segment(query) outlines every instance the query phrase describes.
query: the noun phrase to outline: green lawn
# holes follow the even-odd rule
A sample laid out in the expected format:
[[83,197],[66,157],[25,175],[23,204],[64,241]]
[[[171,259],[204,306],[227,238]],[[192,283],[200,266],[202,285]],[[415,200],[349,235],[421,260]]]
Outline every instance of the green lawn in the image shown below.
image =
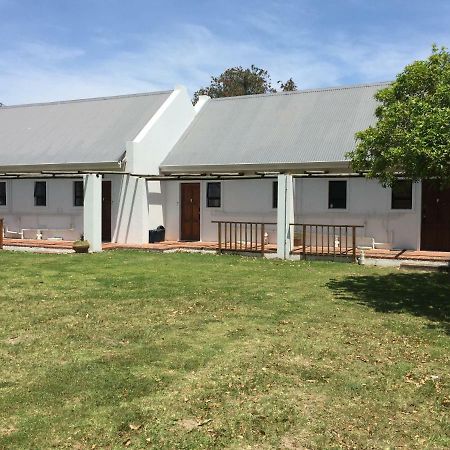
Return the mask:
[[150,254],[142,252],[121,251],[92,255],[43,255],[0,252],[0,448],[37,449],[60,448],[88,449],[99,448],[190,448],[269,449],[378,448],[437,449],[450,447],[449,415],[450,328],[449,324],[450,280],[443,274],[410,273],[340,263],[312,262],[285,262],[227,256],[188,254]]

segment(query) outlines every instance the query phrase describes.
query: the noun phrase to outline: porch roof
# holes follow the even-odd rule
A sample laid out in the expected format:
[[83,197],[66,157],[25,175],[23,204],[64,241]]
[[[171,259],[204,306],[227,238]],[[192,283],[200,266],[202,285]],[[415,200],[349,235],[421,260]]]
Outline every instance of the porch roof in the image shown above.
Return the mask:
[[207,102],[181,138],[160,166],[161,172],[166,173],[196,171],[205,172],[217,170],[279,170],[321,167],[332,167],[347,165],[345,154],[355,148],[355,133],[375,123],[375,110],[377,105],[373,94],[390,83],[376,83],[360,85],[236,97],[213,99]]
[[157,92],[77,100],[0,107],[0,168],[15,167],[54,166],[77,165],[84,168],[94,167],[100,164],[120,161],[124,154],[127,141],[133,140],[170,95],[172,91]]

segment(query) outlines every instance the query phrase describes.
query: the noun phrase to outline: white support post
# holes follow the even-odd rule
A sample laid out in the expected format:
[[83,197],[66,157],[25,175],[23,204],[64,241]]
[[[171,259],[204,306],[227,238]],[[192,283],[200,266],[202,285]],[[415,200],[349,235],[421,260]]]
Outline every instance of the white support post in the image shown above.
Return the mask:
[[291,252],[293,240],[293,228],[289,225],[294,222],[294,184],[292,175],[280,174],[282,175],[278,175],[278,193],[277,216],[277,257],[281,259],[285,259],[289,258]]
[[84,234],[84,239],[90,242],[89,252],[98,252],[102,251],[102,176],[98,174],[88,174],[84,176],[84,206],[83,210]]

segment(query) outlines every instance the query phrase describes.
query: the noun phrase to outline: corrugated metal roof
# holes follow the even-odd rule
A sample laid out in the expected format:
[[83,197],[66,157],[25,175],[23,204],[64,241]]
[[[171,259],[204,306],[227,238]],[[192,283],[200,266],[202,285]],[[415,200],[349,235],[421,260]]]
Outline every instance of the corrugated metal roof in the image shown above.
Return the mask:
[[158,92],[89,99],[0,107],[0,166],[38,165],[53,164],[79,164],[119,161],[123,155],[127,141],[133,140],[173,91]]
[[161,165],[161,170],[166,171],[181,169],[195,170],[203,167],[246,166],[263,166],[290,165],[320,162],[340,162],[345,160],[345,153],[355,148],[355,133],[366,128],[375,122],[376,102],[372,96],[380,89],[389,83],[378,83],[334,88],[298,91],[294,92],[213,99],[206,104]]

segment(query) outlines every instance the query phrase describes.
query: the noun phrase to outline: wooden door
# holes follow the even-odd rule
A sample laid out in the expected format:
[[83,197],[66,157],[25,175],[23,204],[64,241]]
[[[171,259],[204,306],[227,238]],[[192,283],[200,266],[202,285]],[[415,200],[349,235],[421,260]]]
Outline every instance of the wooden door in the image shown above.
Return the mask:
[[181,222],[180,227],[181,231],[180,236],[181,240],[192,241],[200,241],[200,183],[181,183]]
[[102,181],[102,242],[111,242],[111,185],[111,181]]
[[441,190],[433,183],[425,181],[422,184],[422,216],[421,239],[421,250],[440,251],[450,251],[450,189]]

